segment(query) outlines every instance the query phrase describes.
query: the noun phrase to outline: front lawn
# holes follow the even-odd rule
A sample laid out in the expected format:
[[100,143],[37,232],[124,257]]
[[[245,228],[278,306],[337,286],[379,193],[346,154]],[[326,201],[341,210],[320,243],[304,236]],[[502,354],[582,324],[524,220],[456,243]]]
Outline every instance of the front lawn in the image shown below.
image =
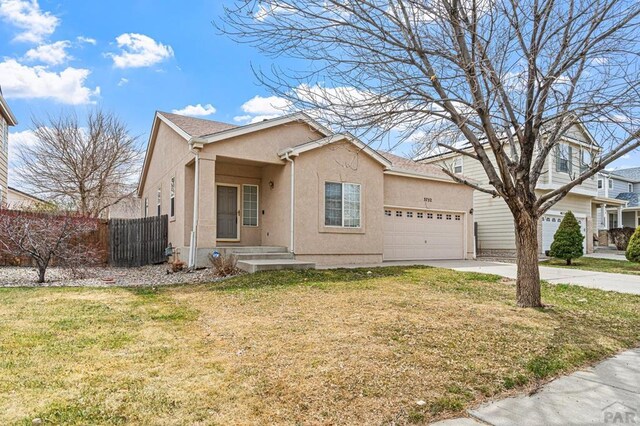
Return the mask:
[[587,257],[582,257],[571,261],[572,265],[568,266],[564,260],[558,259],[550,259],[541,263],[541,266],[548,266],[586,270],[600,272],[619,273],[623,274],[640,275],[640,264],[631,262],[624,260],[615,260]]
[[514,286],[498,277],[439,269],[394,267],[374,270],[277,272],[243,276],[219,283],[149,289],[47,288],[0,289],[0,424],[31,424],[35,417],[47,424],[355,424],[423,423],[457,414],[483,400],[533,386],[537,381],[570,371],[640,343],[640,297],[565,285],[543,286],[543,299],[553,307],[540,310],[521,310],[514,305]]

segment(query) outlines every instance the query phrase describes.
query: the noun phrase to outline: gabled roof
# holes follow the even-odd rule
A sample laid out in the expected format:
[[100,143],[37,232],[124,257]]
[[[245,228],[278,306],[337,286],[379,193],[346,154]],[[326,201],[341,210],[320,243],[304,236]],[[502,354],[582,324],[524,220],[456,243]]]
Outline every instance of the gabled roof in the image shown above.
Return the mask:
[[161,117],[165,118],[165,122],[168,120],[186,134],[189,138],[206,136],[207,135],[214,134],[226,130],[227,130],[239,127],[232,124],[205,119],[197,118],[159,111],[156,113]]
[[616,199],[627,201],[627,207],[639,207],[640,205],[640,201],[637,193],[630,192],[626,192],[624,193],[619,193],[616,197]]
[[627,179],[633,181],[640,181],[640,167],[634,167],[632,168],[623,169],[617,170],[610,170],[609,173],[610,175],[619,176]]
[[31,199],[34,201],[42,203],[47,203],[46,201],[40,198],[25,192],[14,187],[8,186],[7,188],[8,192],[13,192],[19,194],[23,196]]
[[14,126],[18,124],[16,117],[13,114],[11,110],[3,97],[1,89],[0,90],[0,113],[6,120],[10,126]]
[[392,166],[391,169],[395,171],[403,171],[416,173],[431,176],[448,180],[451,180],[450,176],[443,172],[441,168],[427,163],[420,163],[410,159],[399,156],[384,151],[380,153],[392,162]]
[[354,136],[350,134],[335,134],[313,141],[307,142],[281,151],[277,154],[282,158],[288,156],[296,156],[302,153],[334,143],[344,141],[351,143],[366,153],[386,168],[390,168],[393,164],[391,162],[377,151],[371,148]]

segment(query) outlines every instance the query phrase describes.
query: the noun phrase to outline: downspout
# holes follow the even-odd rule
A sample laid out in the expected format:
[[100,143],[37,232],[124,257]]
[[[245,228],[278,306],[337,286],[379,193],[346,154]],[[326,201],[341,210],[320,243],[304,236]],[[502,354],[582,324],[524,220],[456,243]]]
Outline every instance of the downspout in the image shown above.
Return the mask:
[[286,152],[284,155],[286,160],[290,163],[291,167],[290,184],[291,182],[290,201],[290,252],[295,254],[295,235],[294,231],[295,217],[295,164],[294,160],[290,156],[290,152]]
[[189,269],[195,269],[197,262],[197,228],[199,217],[198,218],[199,208],[199,163],[200,155],[199,157],[200,147],[194,147],[193,139],[189,144],[190,146],[190,150],[194,155],[194,165],[195,169],[194,174],[194,191],[193,214],[192,231],[191,229],[190,241],[189,260],[188,265]]

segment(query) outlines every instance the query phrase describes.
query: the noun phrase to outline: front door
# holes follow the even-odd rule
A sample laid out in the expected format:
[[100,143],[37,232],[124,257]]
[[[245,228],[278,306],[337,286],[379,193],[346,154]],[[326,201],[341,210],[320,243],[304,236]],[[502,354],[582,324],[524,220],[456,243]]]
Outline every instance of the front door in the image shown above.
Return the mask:
[[229,186],[217,185],[217,239],[226,240],[234,240],[239,238],[238,233],[238,188],[234,186]]

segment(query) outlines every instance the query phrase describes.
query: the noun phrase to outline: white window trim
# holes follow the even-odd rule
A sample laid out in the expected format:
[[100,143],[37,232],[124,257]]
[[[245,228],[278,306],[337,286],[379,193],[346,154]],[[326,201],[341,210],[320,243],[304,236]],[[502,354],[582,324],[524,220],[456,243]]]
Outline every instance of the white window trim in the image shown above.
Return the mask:
[[[345,182],[325,181],[324,192],[324,196],[323,198],[325,206],[324,212],[324,227],[328,228],[345,229],[362,229],[362,185],[357,183]],[[342,206],[341,217],[341,225],[326,225],[326,183],[340,184],[342,188],[341,194],[342,198],[341,202]],[[359,209],[359,214],[358,218],[359,226],[344,226],[345,214],[345,195],[344,186],[346,185],[353,185],[359,187],[359,197],[358,201]]]
[[158,187],[156,194],[156,216],[161,216],[162,198],[162,186]]
[[[170,182],[169,195],[170,195],[169,202],[169,214],[171,219],[175,219],[175,212],[176,208],[175,203],[175,198],[176,180],[175,175],[170,178]],[[171,211],[172,207],[173,204],[173,212]]]
[[[464,165],[463,158],[461,157],[459,157],[454,161],[453,166],[453,172],[456,174],[463,174],[463,163]],[[460,167],[460,171],[459,172],[457,171],[456,170],[457,167]]]
[[[260,224],[260,195],[260,190],[259,185],[251,184],[242,184],[242,214],[241,223],[243,227],[258,228]],[[244,220],[244,199],[245,187],[256,187],[256,225],[245,225]]]

